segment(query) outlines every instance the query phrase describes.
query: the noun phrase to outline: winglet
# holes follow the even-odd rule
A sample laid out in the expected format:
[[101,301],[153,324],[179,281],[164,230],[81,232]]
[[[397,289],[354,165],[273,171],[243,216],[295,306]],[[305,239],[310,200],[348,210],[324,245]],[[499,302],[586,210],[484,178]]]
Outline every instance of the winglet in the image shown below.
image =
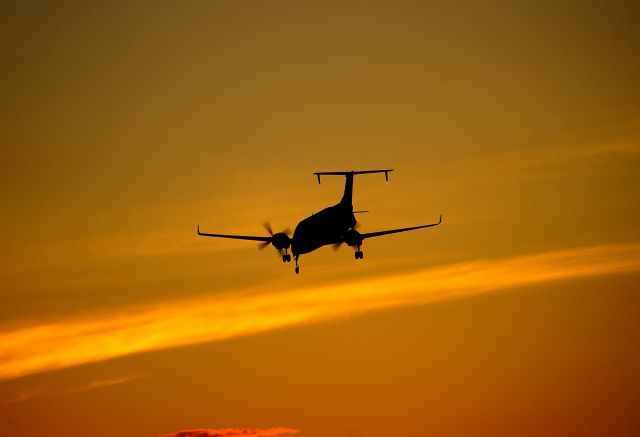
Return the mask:
[[442,222],[442,214],[440,214],[439,219],[438,225],[439,224],[443,223]]
[[197,226],[197,234],[200,235],[199,224]]

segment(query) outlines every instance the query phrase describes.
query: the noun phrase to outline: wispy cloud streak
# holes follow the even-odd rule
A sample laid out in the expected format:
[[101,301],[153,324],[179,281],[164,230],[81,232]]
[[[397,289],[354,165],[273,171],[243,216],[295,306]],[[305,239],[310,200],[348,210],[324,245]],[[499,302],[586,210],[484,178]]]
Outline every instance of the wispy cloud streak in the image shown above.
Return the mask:
[[59,389],[39,388],[20,392],[16,396],[0,402],[2,405],[11,404],[20,402],[35,398],[81,392],[125,383],[143,377],[142,375],[132,375],[134,376],[116,377],[107,379],[93,380],[81,385],[63,389]]
[[169,301],[107,313],[89,313],[51,323],[39,324],[0,332],[0,379],[10,379],[29,374],[112,358],[134,353],[238,337],[295,325],[310,323],[404,305],[420,305],[541,282],[640,270],[640,244],[590,247],[558,251],[494,260],[473,261],[426,269],[411,273],[318,287],[277,292],[243,294],[231,293],[206,298]]
[[295,434],[299,432],[299,430],[286,428],[272,428],[268,429],[200,429],[188,430],[166,435],[162,437],[260,437],[275,436],[285,434]]

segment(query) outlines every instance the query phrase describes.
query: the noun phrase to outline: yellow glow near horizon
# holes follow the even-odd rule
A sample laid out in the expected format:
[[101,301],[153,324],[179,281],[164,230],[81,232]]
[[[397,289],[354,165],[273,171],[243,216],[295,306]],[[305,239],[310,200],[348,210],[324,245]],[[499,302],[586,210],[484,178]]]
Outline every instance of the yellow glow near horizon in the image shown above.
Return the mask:
[[244,336],[290,326],[304,324],[405,305],[420,305],[547,281],[640,270],[640,244],[590,247],[529,255],[503,259],[466,262],[426,269],[412,273],[284,292],[254,293],[233,293],[201,299],[177,300],[101,313],[91,312],[54,323],[34,325],[0,333],[0,379],[5,380],[39,372],[88,363],[141,352]]

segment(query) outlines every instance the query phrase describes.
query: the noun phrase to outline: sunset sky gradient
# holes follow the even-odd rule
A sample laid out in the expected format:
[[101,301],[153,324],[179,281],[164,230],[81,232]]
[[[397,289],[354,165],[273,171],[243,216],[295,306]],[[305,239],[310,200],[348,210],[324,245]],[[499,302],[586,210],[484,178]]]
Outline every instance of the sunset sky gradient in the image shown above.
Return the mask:
[[[423,2],[265,2],[198,1],[173,2],[5,2],[1,16],[0,219],[0,436],[154,436],[245,431],[254,436],[290,433],[306,437],[459,436],[623,436],[639,434],[640,376],[640,58],[639,5],[632,2],[517,2],[434,4]],[[265,220],[278,231],[339,200],[344,185],[339,177],[315,182],[313,171],[394,168],[388,183],[377,174],[355,180],[354,204],[364,232],[429,223],[444,215],[441,227],[367,240],[364,260],[355,262],[351,248],[323,249],[301,257],[301,276],[279,261],[272,247],[260,252],[252,242],[198,238],[196,224],[211,232],[262,235]]]

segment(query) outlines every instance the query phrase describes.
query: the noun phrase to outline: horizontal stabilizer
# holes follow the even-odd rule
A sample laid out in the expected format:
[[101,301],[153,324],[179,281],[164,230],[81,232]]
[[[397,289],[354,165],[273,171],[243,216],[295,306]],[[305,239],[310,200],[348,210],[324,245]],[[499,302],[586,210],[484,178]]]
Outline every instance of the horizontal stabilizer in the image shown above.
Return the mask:
[[378,170],[373,170],[351,171],[345,171],[323,172],[315,172],[314,175],[316,175],[319,183],[320,183],[320,176],[343,176],[364,174],[379,173],[385,173],[385,178],[388,182],[388,173],[394,170],[392,169],[380,169]]

